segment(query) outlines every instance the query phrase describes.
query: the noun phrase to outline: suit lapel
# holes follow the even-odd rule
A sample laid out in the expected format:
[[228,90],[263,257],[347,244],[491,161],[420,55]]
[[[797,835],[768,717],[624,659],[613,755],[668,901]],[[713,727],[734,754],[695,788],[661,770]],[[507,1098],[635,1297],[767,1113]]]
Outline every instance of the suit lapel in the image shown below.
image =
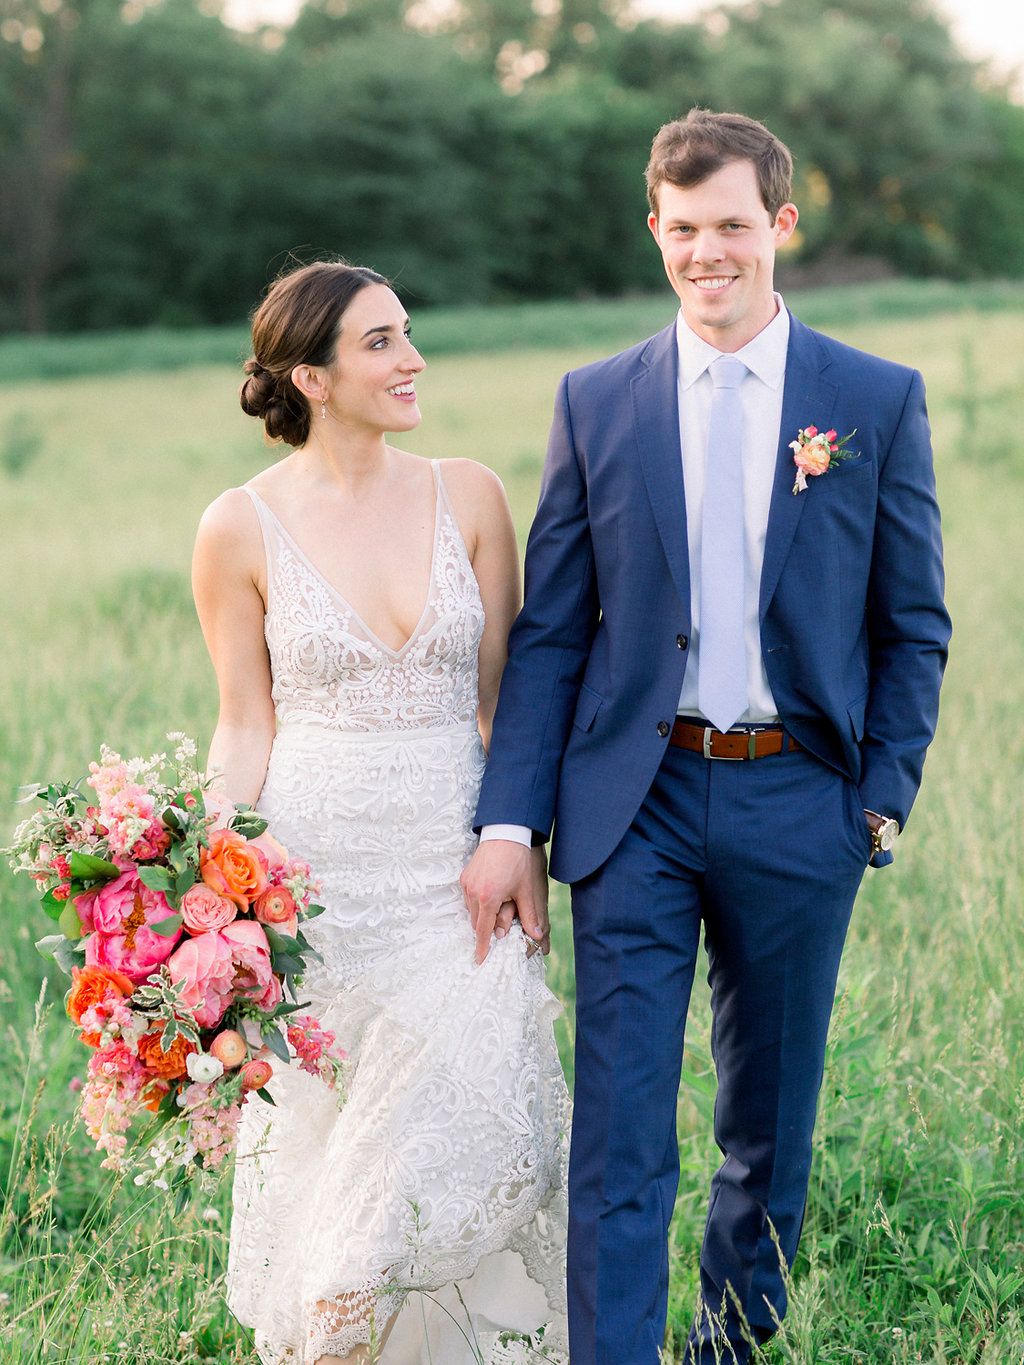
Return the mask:
[[829,359],[813,332],[791,316],[778,451],[765,545],[760,591],[760,618],[762,622],[769,606],[807,498],[807,492],[795,496],[792,491],[797,471],[789,443],[796,438],[799,430],[812,425],[821,430],[830,429],[838,391],[837,386],[823,377]]
[[652,338],[640,356],[640,370],[631,382],[634,428],[639,459],[652,509],[673,579],[681,600],[689,606],[690,593],[685,504],[680,443],[677,384],[678,370],[674,322]]

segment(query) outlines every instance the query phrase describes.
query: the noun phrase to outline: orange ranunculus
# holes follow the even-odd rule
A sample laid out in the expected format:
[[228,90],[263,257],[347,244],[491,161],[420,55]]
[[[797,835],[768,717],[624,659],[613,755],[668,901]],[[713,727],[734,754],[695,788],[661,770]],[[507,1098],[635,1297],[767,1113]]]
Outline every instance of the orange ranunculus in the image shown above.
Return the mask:
[[198,1049],[179,1032],[169,1050],[165,1053],[160,1044],[162,1030],[142,1036],[139,1041],[138,1048],[140,1060],[149,1072],[157,1076],[169,1079],[173,1079],[186,1074],[186,1057]]
[[157,1112],[164,1098],[168,1092],[169,1087],[166,1081],[153,1081],[145,1090],[140,1097],[146,1109],[153,1113]]
[[[95,965],[72,969],[73,983],[66,1001],[67,1013],[74,1023],[80,1024],[86,1011],[103,1003],[111,997],[118,999],[126,998],[132,994],[134,983],[124,973],[112,968]],[[100,1034],[96,1032],[83,1032],[80,1039],[89,1046],[99,1046]]]
[[277,927],[283,932],[293,935],[297,929],[297,905],[290,891],[284,886],[268,886],[259,896],[253,904],[253,912],[257,921]]
[[202,879],[214,892],[233,900],[243,911],[268,885],[267,856],[235,831],[223,828],[210,831],[209,848],[202,851],[200,865]]

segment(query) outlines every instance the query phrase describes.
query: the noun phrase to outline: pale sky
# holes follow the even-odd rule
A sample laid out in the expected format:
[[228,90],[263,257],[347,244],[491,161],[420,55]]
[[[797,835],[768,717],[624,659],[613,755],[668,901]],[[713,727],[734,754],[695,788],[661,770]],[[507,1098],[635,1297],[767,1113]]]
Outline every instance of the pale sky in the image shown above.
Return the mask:
[[[948,18],[960,49],[972,59],[990,59],[999,75],[1015,75],[1019,97],[1024,100],[1024,26],[1018,0],[933,0],[936,8]],[[297,0],[228,0],[229,17],[242,28],[262,23],[286,22],[296,10]],[[637,0],[637,10],[644,14],[688,20],[709,6],[702,0]],[[893,0],[898,5],[905,0]]]

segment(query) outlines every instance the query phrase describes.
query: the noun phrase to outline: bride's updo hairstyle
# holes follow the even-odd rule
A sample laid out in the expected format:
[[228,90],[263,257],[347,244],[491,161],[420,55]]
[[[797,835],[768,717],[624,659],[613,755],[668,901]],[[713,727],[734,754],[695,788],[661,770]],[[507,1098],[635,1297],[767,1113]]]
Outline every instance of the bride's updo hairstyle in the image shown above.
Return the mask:
[[329,366],[334,360],[341,319],[353,297],[369,284],[389,284],[386,279],[370,269],[325,261],[299,267],[277,278],[252,316],[252,356],[243,366],[247,377],[238,394],[243,411],[264,421],[267,438],[298,448],[308,440],[311,416],[309,402],[293,383],[290,374],[297,365]]

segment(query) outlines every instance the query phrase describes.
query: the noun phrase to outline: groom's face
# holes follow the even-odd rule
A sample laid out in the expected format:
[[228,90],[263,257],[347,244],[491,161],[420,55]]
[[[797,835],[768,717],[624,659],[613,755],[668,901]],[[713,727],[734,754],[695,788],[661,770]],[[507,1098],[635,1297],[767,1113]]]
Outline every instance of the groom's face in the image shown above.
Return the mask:
[[664,181],[658,189],[658,212],[650,214],[649,225],[659,246],[668,278],[680,301],[684,318],[693,331],[721,352],[734,352],[751,340],[772,320],[777,310],[773,289],[775,250],[793,234],[798,214],[794,204],[783,205],[774,221],[761,199],[754,164],[748,160],[730,161],[702,182],[684,189]]

